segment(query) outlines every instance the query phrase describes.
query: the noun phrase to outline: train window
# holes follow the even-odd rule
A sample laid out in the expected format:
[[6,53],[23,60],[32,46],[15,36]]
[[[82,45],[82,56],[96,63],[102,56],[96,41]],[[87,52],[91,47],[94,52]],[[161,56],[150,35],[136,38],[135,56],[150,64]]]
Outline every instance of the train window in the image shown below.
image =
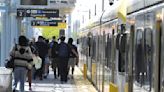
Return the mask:
[[127,37],[125,33],[124,32],[126,31],[125,24],[121,24],[120,29],[117,30],[120,30],[120,34],[117,35],[116,40],[116,47],[118,50],[118,54],[119,52],[118,57],[119,57],[118,60],[118,71],[121,72],[125,72],[125,53],[126,55],[125,50],[126,44],[127,38],[126,40]]
[[144,42],[145,47],[145,51],[147,54],[151,54],[152,50],[152,44],[153,46],[152,41],[152,29],[150,28],[146,28],[144,32],[145,32],[144,35],[144,40],[145,44]]
[[91,37],[88,37],[87,40],[87,44],[89,49],[89,53],[88,53],[90,57],[91,55],[91,39],[92,41]]
[[92,58],[94,58],[95,60],[96,56],[96,52],[97,54],[96,49],[96,41],[95,40],[96,38],[94,36],[92,44],[92,52],[91,50],[92,54]]
[[123,53],[125,52],[126,47],[127,35],[126,34],[122,34],[120,38],[119,43],[120,44],[119,47],[120,52]]
[[120,35],[119,44],[119,53],[118,66],[118,71],[121,72],[125,72],[125,54],[126,42],[127,38],[126,40],[127,37],[126,34],[122,34]]
[[141,29],[137,29],[136,38],[136,44],[140,44],[142,41],[143,34],[143,30]]
[[116,49],[120,50],[119,49],[119,45],[120,35],[122,34],[118,33],[116,37]]
[[140,83],[141,86],[143,83],[143,79],[141,78],[145,75],[143,74],[145,71],[145,66],[144,68],[145,64],[144,59],[144,54],[143,39],[143,31],[144,33],[143,29],[137,29],[136,32],[136,37],[135,52],[135,66],[134,64],[135,68],[135,78],[136,82]]
[[110,66],[111,62],[110,64],[111,56],[111,52],[112,46],[111,48],[112,40],[110,36],[109,35],[111,34],[108,34],[107,37],[106,49],[105,52],[106,50],[105,54],[106,52],[107,63],[107,67],[111,67]]
[[152,50],[153,46],[153,43],[152,45],[153,40],[151,39],[153,39],[152,34],[152,29],[150,28],[145,28],[144,33],[144,53],[145,57],[144,58],[145,65],[144,68],[145,66],[145,71],[146,75],[144,76],[148,76],[144,82],[148,84],[147,88],[148,87],[147,89],[151,90],[151,85],[152,71],[152,66],[153,60],[152,62],[153,58],[152,59],[153,55]]

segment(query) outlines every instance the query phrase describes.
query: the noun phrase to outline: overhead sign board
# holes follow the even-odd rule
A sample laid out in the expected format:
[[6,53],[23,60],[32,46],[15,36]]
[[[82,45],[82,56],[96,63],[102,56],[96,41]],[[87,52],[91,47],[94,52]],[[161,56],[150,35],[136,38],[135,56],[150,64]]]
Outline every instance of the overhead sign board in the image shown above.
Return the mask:
[[58,23],[58,28],[66,28],[67,26],[67,24],[62,22],[63,23]]
[[59,10],[55,9],[17,9],[17,17],[59,17]]
[[31,22],[31,26],[58,26],[58,22],[54,20],[47,20],[49,21],[43,20],[32,20]]
[[47,5],[47,0],[20,0],[20,4],[23,5]]
[[60,29],[64,29],[68,26],[67,25],[66,23],[60,23],[59,21],[58,26],[35,26],[33,27],[40,28],[49,28]]

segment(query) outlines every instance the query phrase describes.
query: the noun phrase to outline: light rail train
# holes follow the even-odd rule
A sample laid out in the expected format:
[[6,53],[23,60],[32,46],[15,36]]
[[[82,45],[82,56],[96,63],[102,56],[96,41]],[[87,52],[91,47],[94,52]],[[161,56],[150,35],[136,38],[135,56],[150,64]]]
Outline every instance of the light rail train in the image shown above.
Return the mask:
[[79,36],[79,42],[81,61],[81,65],[86,64],[87,66],[87,76],[100,92],[109,92],[109,84],[112,83],[117,84],[119,92],[164,92],[164,0],[137,0],[139,1],[128,6],[128,11],[127,20],[126,24],[122,24],[115,14],[111,12],[106,16],[101,15],[100,19],[94,22],[93,25],[82,29],[83,35]]

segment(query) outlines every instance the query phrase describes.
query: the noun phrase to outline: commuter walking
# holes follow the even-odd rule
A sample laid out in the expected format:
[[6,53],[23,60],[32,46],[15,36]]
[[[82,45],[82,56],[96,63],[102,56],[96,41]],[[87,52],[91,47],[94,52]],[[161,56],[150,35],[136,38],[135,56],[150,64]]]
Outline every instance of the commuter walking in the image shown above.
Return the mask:
[[42,60],[42,65],[39,71],[40,71],[39,76],[40,74],[40,80],[43,80],[43,76],[45,68],[44,69],[45,63],[45,58],[48,53],[48,46],[45,42],[43,37],[41,35],[40,37],[39,35],[38,40],[35,44],[37,48],[38,53],[39,51],[39,56]]
[[[71,38],[69,38],[68,42],[68,46],[69,46],[71,50],[70,57],[68,63],[68,69],[69,71],[71,67],[71,72],[72,76],[71,76],[73,79],[74,69],[75,65],[78,64],[78,53],[77,48],[73,43],[73,39]],[[69,75],[69,72],[68,73]]]
[[49,73],[49,69],[50,61],[49,55],[50,51],[50,47],[49,40],[47,38],[45,41],[48,46],[48,52],[45,58],[45,65],[44,78],[48,78],[47,77]]
[[35,69],[34,76],[34,80],[38,77],[40,77],[40,75],[39,75],[41,71],[42,61],[43,60],[39,57],[39,53],[37,52],[36,52],[33,57],[34,69]]
[[70,50],[67,43],[63,42],[65,41],[65,37],[63,35],[60,39],[61,41],[58,46],[58,51],[57,52],[59,59],[59,64],[60,78],[61,83],[67,82],[68,67],[68,62],[69,58]]
[[28,46],[28,42],[26,37],[25,36],[21,36],[19,37],[19,41],[18,45],[15,45],[10,53],[10,55],[14,57],[14,67],[15,65],[14,72],[14,85],[13,89],[14,87],[13,92],[17,91],[16,90],[16,88],[19,81],[20,83],[20,92],[24,92],[24,84],[27,73],[27,71],[31,69],[32,67],[33,66],[29,63],[33,61],[32,57],[32,53],[30,47]]
[[52,66],[52,68],[54,72],[54,78],[55,80],[58,76],[59,78],[59,65],[58,61],[59,63],[57,52],[58,43],[56,41],[56,37],[54,36],[53,35],[52,40],[50,44],[50,55],[52,64],[51,62]]
[[[28,70],[27,74],[28,80],[27,80],[29,84],[29,90],[32,90],[31,83],[32,85],[32,76],[33,72],[33,67],[32,68],[32,69]],[[29,46],[31,50],[31,51],[33,55],[36,50],[33,43],[31,42],[29,42]],[[33,66],[33,63],[32,61],[31,64]]]

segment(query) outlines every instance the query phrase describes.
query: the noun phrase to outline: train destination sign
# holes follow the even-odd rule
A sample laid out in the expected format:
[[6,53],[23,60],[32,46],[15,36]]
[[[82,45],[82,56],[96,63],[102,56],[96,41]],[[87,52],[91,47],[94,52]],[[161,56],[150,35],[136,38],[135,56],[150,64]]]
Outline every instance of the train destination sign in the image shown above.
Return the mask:
[[44,20],[32,20],[31,22],[31,26],[58,26],[58,22],[54,20],[46,20],[48,21]]
[[59,10],[55,9],[17,9],[17,17],[59,17]]

